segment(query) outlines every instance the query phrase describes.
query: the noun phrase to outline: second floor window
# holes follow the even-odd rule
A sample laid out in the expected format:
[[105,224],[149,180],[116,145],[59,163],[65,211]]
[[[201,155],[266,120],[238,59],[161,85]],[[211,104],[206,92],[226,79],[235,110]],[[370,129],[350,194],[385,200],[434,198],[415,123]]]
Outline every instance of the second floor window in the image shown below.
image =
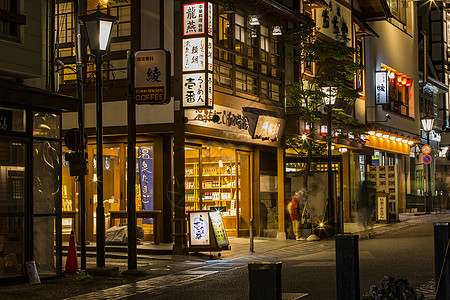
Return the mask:
[[20,26],[26,24],[26,19],[25,15],[21,15],[19,12],[20,1],[14,0],[0,0],[0,38],[6,40],[17,42],[20,42]]
[[214,76],[216,85],[229,89],[230,92],[243,93],[262,99],[280,102],[282,87],[282,78],[283,68],[281,50],[281,40],[279,36],[272,36],[271,27],[264,24],[257,26],[250,25],[248,19],[242,15],[236,13],[235,15],[221,13],[222,8],[219,4],[217,7],[217,22],[215,34],[215,41],[214,58],[216,59]]

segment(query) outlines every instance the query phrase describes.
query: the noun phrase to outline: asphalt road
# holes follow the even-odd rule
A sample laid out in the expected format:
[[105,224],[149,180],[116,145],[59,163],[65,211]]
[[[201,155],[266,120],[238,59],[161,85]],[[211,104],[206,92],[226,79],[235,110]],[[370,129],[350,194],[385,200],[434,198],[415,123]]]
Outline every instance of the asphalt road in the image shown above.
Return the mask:
[[[249,282],[248,277],[247,263],[253,261],[282,261],[282,293],[309,293],[304,299],[336,299],[336,283],[334,241],[329,240],[316,243],[310,243],[306,246],[301,248],[292,247],[274,252],[259,255],[255,253],[254,257],[229,260],[216,260],[198,263],[177,276],[171,275],[147,283],[147,287],[155,287],[146,289],[144,284],[140,287],[142,292],[126,298],[129,299],[248,299]],[[370,285],[379,285],[380,280],[385,276],[408,279],[412,287],[431,292],[434,275],[433,223],[429,222],[383,234],[369,240],[363,239],[359,241],[359,250],[361,293],[369,289]]]

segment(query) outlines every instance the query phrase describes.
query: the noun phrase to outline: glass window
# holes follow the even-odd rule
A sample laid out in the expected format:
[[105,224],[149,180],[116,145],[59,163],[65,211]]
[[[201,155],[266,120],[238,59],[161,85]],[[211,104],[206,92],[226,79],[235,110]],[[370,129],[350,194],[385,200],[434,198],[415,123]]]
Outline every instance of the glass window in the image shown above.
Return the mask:
[[56,201],[60,201],[61,197],[60,192],[61,185],[60,168],[60,160],[61,156],[59,143],[54,141],[34,141],[33,146],[33,176],[34,180],[33,185],[33,204],[34,208],[33,212],[36,214],[50,214],[55,213],[55,207]]
[[25,115],[25,110],[0,107],[0,132],[7,132],[11,131],[18,132],[25,132],[26,128],[25,124],[26,120]]
[[216,64],[214,66],[214,84],[220,85],[229,88],[233,87],[232,86],[232,69],[227,67]]
[[26,24],[26,17],[20,14],[20,1],[14,0],[2,0],[0,3],[0,9],[5,11],[1,14],[10,18],[4,18],[0,19],[0,38],[7,40],[18,42],[20,41],[20,25]]
[[38,112],[34,112],[33,119],[33,136],[36,137],[47,138],[60,139],[60,115]]
[[0,251],[1,255],[0,262],[0,279],[3,278],[25,275],[24,260],[24,216],[2,216],[0,219]]
[[34,220],[33,232],[34,250],[34,259],[36,263],[38,272],[40,277],[47,277],[56,275],[55,244],[55,217],[51,216],[47,216],[43,217],[35,217]]

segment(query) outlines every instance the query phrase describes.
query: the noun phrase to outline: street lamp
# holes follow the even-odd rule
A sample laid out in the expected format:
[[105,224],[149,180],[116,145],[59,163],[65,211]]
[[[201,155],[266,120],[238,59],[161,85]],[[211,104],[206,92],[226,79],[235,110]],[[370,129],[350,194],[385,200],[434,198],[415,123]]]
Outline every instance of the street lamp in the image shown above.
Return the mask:
[[96,222],[97,235],[96,239],[97,249],[97,267],[105,267],[105,222],[103,200],[103,138],[102,115],[102,104],[103,96],[102,91],[103,87],[102,72],[102,56],[107,53],[113,25],[117,23],[118,18],[100,12],[100,4],[95,13],[85,16],[80,17],[81,24],[85,24],[90,50],[95,55],[96,77],[96,81],[95,85],[96,91],[95,95],[96,107],[96,122],[97,138],[96,142],[97,150],[97,199]]
[[324,99],[324,103],[327,107],[328,111],[327,137],[327,150],[328,158],[327,163],[328,185],[328,222],[333,224],[335,230],[337,230],[335,222],[335,218],[333,194],[334,193],[333,184],[332,156],[332,137],[331,133],[332,129],[332,106],[335,102],[337,93],[337,87],[325,87],[321,89],[326,95]]
[[[431,201],[431,162],[427,164],[427,189],[426,193],[427,193],[426,199],[426,203],[425,208],[427,213],[431,212],[432,207],[430,207]],[[434,118],[431,117],[427,115],[425,117],[421,118],[422,126],[423,130],[427,133],[427,145],[430,145],[430,132],[433,128],[434,122]]]

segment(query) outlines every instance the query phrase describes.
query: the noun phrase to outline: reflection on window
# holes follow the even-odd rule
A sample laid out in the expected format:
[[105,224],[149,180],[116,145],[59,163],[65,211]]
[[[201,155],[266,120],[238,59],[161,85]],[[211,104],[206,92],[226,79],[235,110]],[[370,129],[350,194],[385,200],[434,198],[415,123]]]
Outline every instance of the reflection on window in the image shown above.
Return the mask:
[[387,0],[388,5],[391,13],[394,17],[404,25],[406,25],[407,21],[407,1],[405,0]]
[[35,112],[33,116],[33,136],[36,137],[47,138],[60,139],[60,115],[47,113]]

